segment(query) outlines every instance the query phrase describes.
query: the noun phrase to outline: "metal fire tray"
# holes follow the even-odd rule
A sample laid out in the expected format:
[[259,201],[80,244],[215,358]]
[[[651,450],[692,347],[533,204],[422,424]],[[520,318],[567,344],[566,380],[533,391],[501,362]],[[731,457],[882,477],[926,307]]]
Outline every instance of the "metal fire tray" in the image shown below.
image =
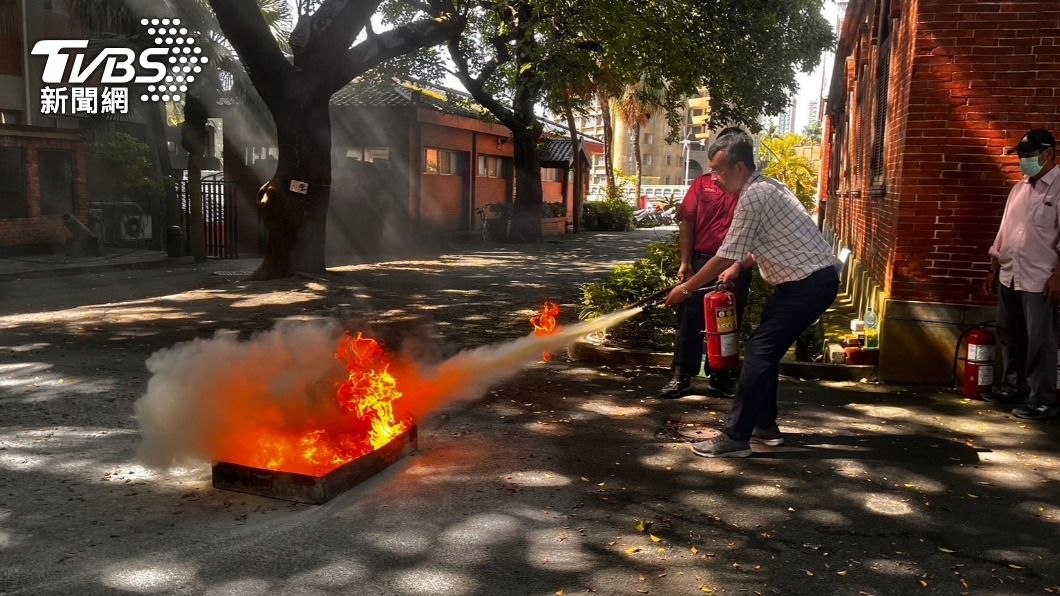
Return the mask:
[[215,488],[304,503],[321,504],[367,480],[417,449],[417,427],[413,426],[407,431],[396,437],[383,447],[340,466],[321,476],[256,468],[228,462],[216,462],[212,468],[212,483]]

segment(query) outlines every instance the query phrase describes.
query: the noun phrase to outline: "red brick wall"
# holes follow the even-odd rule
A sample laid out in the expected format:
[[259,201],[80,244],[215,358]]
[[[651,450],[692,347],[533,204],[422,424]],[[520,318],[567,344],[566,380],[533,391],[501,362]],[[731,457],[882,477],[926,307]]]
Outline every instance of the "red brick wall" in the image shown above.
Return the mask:
[[[841,174],[836,199],[827,206],[826,221],[894,299],[985,305],[993,300],[979,292],[979,282],[987,266],[987,250],[997,230],[1007,192],[1020,177],[1016,160],[1004,154],[1004,148],[1015,143],[1030,127],[1043,126],[1056,129],[1060,118],[1060,96],[1054,90],[1060,78],[1060,8],[1055,1],[966,2],[961,0],[916,0],[908,3],[892,1],[898,20],[891,63],[885,160],[886,195],[879,198],[867,196],[867,177]],[[872,135],[860,130],[861,116],[869,103],[858,102],[860,60],[868,55],[871,97],[874,89],[877,44],[871,43],[877,29],[878,0],[851,4],[848,14],[858,14],[859,4],[868,4],[869,26],[863,30],[862,43],[849,53],[855,60],[847,75],[855,97],[847,122],[831,121],[833,131],[845,124],[847,138],[831,146],[830,159],[847,160],[841,169],[844,173],[860,152],[867,169]]]
[[462,198],[465,177],[457,175],[446,175],[422,174],[422,186],[421,221],[425,227],[436,231],[451,232],[461,229]]
[[6,127],[12,132],[8,134],[0,127],[0,146],[24,147],[25,151],[29,218],[0,219],[0,246],[42,245],[62,243],[69,235],[59,215],[41,215],[41,193],[38,166],[38,150],[68,150],[74,152],[75,198],[78,217],[87,224],[89,197],[86,175],[86,156],[85,145],[82,141],[69,138],[53,138],[33,136],[23,127]]

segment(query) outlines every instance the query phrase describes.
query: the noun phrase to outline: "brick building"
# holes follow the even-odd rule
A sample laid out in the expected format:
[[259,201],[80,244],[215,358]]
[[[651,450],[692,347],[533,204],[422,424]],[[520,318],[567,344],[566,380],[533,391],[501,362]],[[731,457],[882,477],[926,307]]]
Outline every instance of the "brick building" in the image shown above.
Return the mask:
[[[327,228],[327,251],[333,255],[381,253],[396,254],[420,241],[474,232],[482,226],[478,210],[492,204],[511,204],[514,190],[513,149],[510,130],[484,116],[482,110],[454,91],[410,83],[372,84],[354,82],[336,93],[331,100],[333,178]],[[259,234],[253,199],[260,184],[273,174],[277,152],[270,131],[239,105],[219,110],[224,121],[225,179],[240,181],[237,199],[241,252],[255,252]],[[573,154],[569,142],[551,137],[544,142],[541,155],[544,201],[565,204],[563,220],[546,222],[543,232],[562,235],[573,218]],[[589,150],[596,146],[588,141],[583,149],[583,193],[588,189]]]
[[993,299],[980,291],[989,258],[986,252],[997,230],[1007,194],[1020,175],[1016,158],[1004,154],[1032,126],[1056,128],[1060,114],[1060,43],[1060,4],[1054,1],[854,0],[848,6],[837,50],[827,109],[822,188],[823,227],[834,236],[836,247],[853,251],[847,271],[848,292],[860,307],[872,301],[882,311],[880,376],[885,380],[947,384],[957,335],[968,325],[993,319]]
[[[151,112],[130,104],[130,113],[80,117],[70,113],[42,114],[40,99],[45,58],[29,54],[33,44],[42,39],[83,38],[71,14],[68,0],[0,0],[0,253],[48,252],[60,249],[69,235],[60,217],[67,212],[109,237],[113,227],[105,222],[122,223],[116,210],[111,218],[110,207],[103,204],[123,201],[123,197],[91,197],[86,178],[92,179],[86,154],[86,147],[115,133],[125,133],[146,142],[160,151],[165,141],[152,142],[152,132],[144,125]],[[161,225],[161,196],[139,210],[153,217],[152,230],[141,235],[158,239]],[[157,176],[163,174],[161,160],[155,159],[151,164]],[[161,131],[161,111],[155,115]]]

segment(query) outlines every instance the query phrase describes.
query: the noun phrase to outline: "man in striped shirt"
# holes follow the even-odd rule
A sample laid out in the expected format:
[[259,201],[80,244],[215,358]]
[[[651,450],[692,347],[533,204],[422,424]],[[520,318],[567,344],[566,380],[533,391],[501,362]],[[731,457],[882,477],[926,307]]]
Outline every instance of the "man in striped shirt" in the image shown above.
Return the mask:
[[744,268],[757,264],[765,281],[777,288],[765,307],[759,324],[748,343],[734,403],[723,431],[716,437],[694,444],[692,452],[705,457],[745,457],[751,454],[750,442],[754,440],[768,445],[780,445],[785,440],[776,423],[779,362],[796,338],[832,304],[838,291],[838,261],[805,208],[786,186],[755,171],[753,143],[747,134],[736,133],[720,136],[708,151],[712,173],[722,190],[741,194],[725,242],[715,255],[692,277],[672,290],[666,300],[667,305],[676,305],[688,298],[694,290],[716,279],[728,284],[737,279]]

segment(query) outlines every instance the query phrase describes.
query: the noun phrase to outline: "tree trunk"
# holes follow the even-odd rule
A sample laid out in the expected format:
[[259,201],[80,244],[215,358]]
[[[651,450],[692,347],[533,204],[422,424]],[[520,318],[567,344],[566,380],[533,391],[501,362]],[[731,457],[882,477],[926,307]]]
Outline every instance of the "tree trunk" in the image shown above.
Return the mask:
[[642,160],[640,143],[641,131],[641,127],[639,123],[634,126],[634,132],[633,147],[635,163],[636,176],[634,200],[639,203],[641,194],[642,176]]
[[584,174],[582,170],[581,147],[573,111],[568,101],[564,111],[572,144],[573,166],[573,187],[572,191],[573,213],[573,225],[575,233],[582,232],[582,213],[584,201],[584,196],[582,192],[582,181]]
[[598,95],[598,102],[604,129],[604,153],[606,185],[606,193],[608,197],[614,196],[616,189],[613,158],[613,147],[614,143],[613,134],[613,129],[610,111],[610,101],[604,94]]
[[540,160],[537,150],[538,135],[534,133],[531,127],[526,127],[522,130],[513,130],[515,178],[515,197],[508,240],[514,242],[540,242],[542,238],[542,212],[543,196]]
[[206,105],[202,98],[196,94],[189,93],[186,97],[184,109],[184,123],[182,127],[182,146],[188,152],[187,175],[187,192],[190,205],[190,217],[188,233],[192,254],[196,263],[206,262],[207,258],[205,245],[201,173],[201,167],[207,139],[207,121],[208,115]]
[[[291,79],[283,111],[273,114],[277,127],[279,153],[276,171],[268,183],[259,191],[258,206],[262,211],[268,234],[265,258],[251,278],[259,280],[285,277],[297,272],[321,273],[325,271],[325,232],[331,180],[331,138],[328,105],[330,93],[313,91],[313,85],[296,74]],[[290,189],[299,187],[301,182],[307,184],[304,194]]]

